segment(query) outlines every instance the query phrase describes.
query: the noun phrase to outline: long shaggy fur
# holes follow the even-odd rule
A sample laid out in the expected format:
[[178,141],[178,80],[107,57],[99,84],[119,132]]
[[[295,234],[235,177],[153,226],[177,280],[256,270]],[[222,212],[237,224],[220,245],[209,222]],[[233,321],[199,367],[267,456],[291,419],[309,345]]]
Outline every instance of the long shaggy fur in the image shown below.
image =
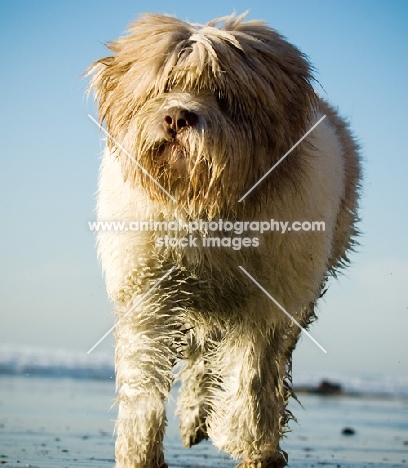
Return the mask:
[[[300,331],[237,266],[242,265],[305,328],[313,321],[315,304],[329,275],[347,262],[347,254],[354,242],[360,172],[358,149],[344,120],[312,90],[312,70],[304,54],[261,21],[244,21],[244,15],[219,18],[203,26],[189,24],[169,16],[146,14],[130,26],[128,34],[109,44],[111,55],[95,62],[89,71],[101,118],[110,134],[101,166],[98,201],[98,219],[110,221],[182,221],[239,220],[325,221],[325,232],[264,232],[257,247],[230,248],[180,247],[159,246],[157,241],[162,232],[144,231],[106,232],[98,234],[98,246],[109,293],[116,304],[116,371],[120,405],[117,423],[116,467],[126,468],[159,467],[163,465],[164,403],[173,382],[173,365],[183,359],[178,410],[182,440],[187,447],[209,436],[215,445],[237,459],[242,458],[244,467],[283,467],[287,458],[278,446],[290,415],[285,409],[290,393],[290,362]],[[287,152],[323,114],[326,118],[241,204],[237,201]],[[172,266],[175,270],[129,314],[125,314]],[[182,128],[168,129],[179,109],[183,112]],[[210,234],[203,229],[194,234],[201,240]],[[151,177],[177,200],[172,201]],[[170,232],[171,236],[185,237],[186,232]],[[133,156],[125,155],[117,143]]]

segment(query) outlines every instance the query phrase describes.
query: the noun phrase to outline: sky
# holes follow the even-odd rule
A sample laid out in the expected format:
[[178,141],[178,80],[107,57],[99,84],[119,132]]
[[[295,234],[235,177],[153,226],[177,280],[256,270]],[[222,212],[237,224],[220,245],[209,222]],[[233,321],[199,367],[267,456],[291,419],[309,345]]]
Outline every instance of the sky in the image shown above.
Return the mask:
[[[238,0],[194,2],[88,0],[84,2],[40,0],[0,0],[1,99],[0,104],[1,165],[0,174],[0,343],[70,349],[86,352],[113,324],[112,305],[107,296],[95,250],[95,239],[87,224],[95,218],[95,196],[102,144],[100,132],[87,115],[97,116],[92,99],[86,97],[87,80],[80,75],[92,62],[107,54],[105,43],[117,38],[140,13],[148,11],[173,14],[183,20],[202,23],[227,14],[249,10],[248,19],[263,19],[308,55],[316,70],[317,91],[337,107],[349,121],[362,147],[364,178],[361,202],[360,244],[351,257],[351,265],[338,280],[331,280],[329,291],[319,304],[319,320],[308,331],[329,351],[325,354],[304,335],[294,354],[294,369],[306,371],[361,373],[401,376],[408,375],[408,262],[407,231],[408,171],[406,138],[408,129],[408,2],[368,0],[312,0],[250,1]],[[113,339],[109,336],[94,352],[113,352]]]

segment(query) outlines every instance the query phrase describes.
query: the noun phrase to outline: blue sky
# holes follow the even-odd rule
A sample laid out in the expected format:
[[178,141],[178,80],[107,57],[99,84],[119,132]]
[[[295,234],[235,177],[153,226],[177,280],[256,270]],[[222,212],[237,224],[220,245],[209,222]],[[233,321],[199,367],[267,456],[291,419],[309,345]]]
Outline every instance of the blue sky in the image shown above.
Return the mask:
[[[85,97],[87,82],[79,76],[90,63],[106,54],[104,43],[118,37],[139,13],[149,11],[174,14],[180,18],[201,23],[222,15],[249,10],[248,19],[264,19],[309,56],[317,71],[318,91],[338,107],[343,115],[349,118],[363,148],[365,180],[361,203],[362,229],[359,252],[352,255],[352,265],[338,281],[333,281],[319,308],[320,319],[309,331],[328,351],[326,356],[304,336],[295,354],[294,369],[403,375],[408,374],[408,348],[406,336],[408,328],[407,170],[408,76],[408,2],[363,0],[355,1],[242,1],[171,2],[105,1],[88,0],[84,2],[2,0],[0,4],[1,85],[0,256],[0,343],[24,344],[86,350],[112,325],[111,305],[108,301],[87,222],[94,219],[94,204],[101,144],[99,131],[86,115],[95,113],[93,102]],[[112,349],[113,340],[109,339],[100,345],[100,350]]]

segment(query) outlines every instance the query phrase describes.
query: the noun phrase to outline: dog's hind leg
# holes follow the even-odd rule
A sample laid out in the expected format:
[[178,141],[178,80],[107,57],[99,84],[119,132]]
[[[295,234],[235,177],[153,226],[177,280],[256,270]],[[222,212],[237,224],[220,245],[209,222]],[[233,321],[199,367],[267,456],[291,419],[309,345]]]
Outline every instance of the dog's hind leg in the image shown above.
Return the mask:
[[206,423],[206,419],[209,409],[209,388],[211,384],[211,377],[209,373],[208,362],[205,346],[203,347],[197,344],[193,336],[190,336],[188,345],[184,351],[183,355],[184,359],[184,366],[180,373],[181,385],[177,402],[177,414],[180,419],[180,430],[183,443],[187,448],[197,444],[204,439],[208,439]]
[[142,304],[137,310],[126,316],[126,310],[117,312],[119,320],[116,330],[116,379],[119,396],[119,412],[116,424],[116,433],[117,437],[115,446],[116,462],[116,468],[157,468],[164,467],[163,442],[166,421],[165,410],[165,400],[170,390],[173,378],[172,370],[176,357],[176,349],[175,344],[179,339],[179,333],[172,325],[169,313],[161,312],[157,304]]

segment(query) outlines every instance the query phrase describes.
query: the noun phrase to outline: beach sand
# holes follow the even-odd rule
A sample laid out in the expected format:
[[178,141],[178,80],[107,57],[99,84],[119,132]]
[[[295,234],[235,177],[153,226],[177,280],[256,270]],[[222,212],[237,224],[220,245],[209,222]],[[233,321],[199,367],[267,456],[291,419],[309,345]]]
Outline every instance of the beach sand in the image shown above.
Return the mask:
[[[117,408],[109,409],[115,397],[114,381],[99,381],[59,378],[1,376],[0,381],[0,466],[13,468],[22,467],[61,468],[82,467],[97,468],[112,467],[114,463],[114,439],[112,435]],[[303,407],[293,400],[290,405],[299,422],[291,422],[292,431],[281,445],[289,454],[289,468],[326,466],[339,467],[403,467],[408,466],[408,399],[347,396],[323,396],[304,394],[299,396]],[[168,425],[165,443],[165,457],[170,467],[233,467],[237,464],[206,441],[191,449],[183,448],[179,437],[177,420],[173,416],[177,389],[173,389],[173,398],[168,405]],[[341,435],[345,427],[353,428],[355,435]]]

